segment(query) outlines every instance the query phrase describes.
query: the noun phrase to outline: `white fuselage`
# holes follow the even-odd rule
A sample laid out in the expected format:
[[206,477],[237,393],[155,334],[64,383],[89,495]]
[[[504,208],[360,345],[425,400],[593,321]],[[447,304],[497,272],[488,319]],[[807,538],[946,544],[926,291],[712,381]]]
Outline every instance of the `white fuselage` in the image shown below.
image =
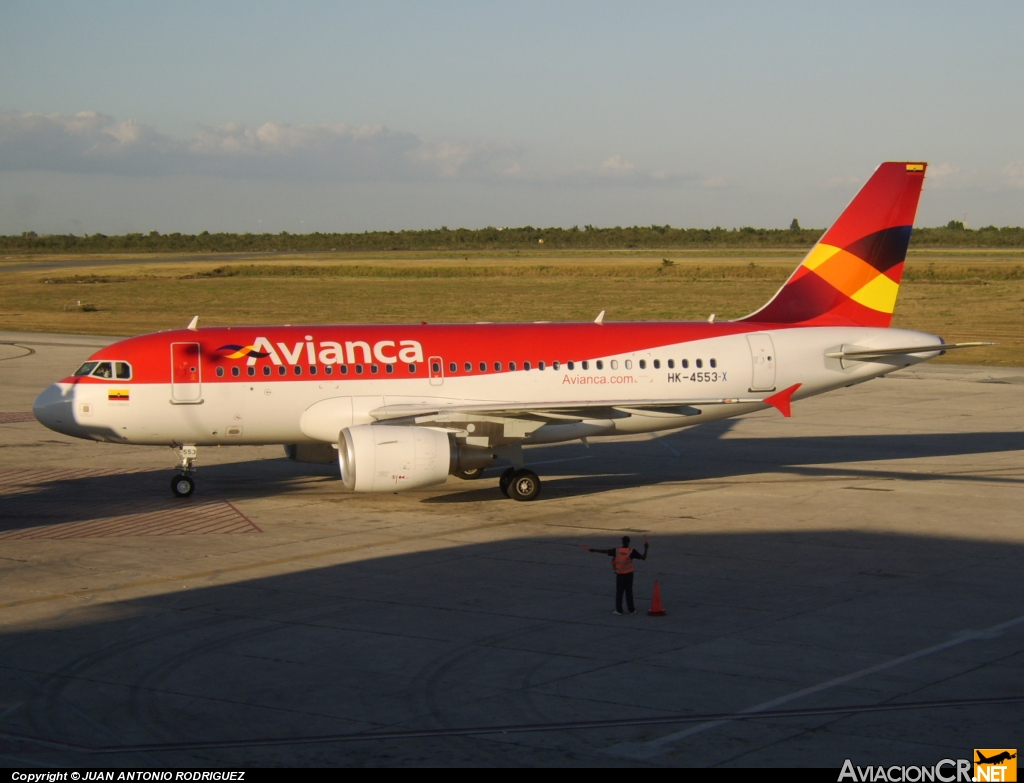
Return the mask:
[[[585,371],[572,346],[566,346],[560,368],[555,370],[549,360],[545,369],[484,374],[445,373],[449,360],[461,363],[461,357],[442,357],[442,372],[434,377],[394,377],[383,373],[355,378],[323,375],[272,381],[259,376],[202,383],[194,402],[174,402],[170,383],[119,382],[55,384],[41,394],[34,405],[37,418],[48,427],[70,435],[112,442],[159,445],[209,445],[337,443],[340,428],[376,421],[370,412],[393,405],[451,406],[480,403],[577,402],[591,407],[609,401],[677,400],[682,403],[699,398],[763,398],[798,383],[796,400],[859,383],[935,356],[942,346],[939,337],[914,331],[860,327],[802,327],[723,335],[632,352],[590,357]],[[590,437],[669,430],[764,409],[762,402],[698,406],[687,414],[639,410],[611,417],[547,422],[525,436],[523,443],[555,443]],[[875,349],[935,345],[936,352],[851,362],[827,357],[826,353],[853,346]],[[109,388],[120,386],[131,390],[128,400],[110,400]],[[565,365],[572,358],[578,359],[570,372]]]

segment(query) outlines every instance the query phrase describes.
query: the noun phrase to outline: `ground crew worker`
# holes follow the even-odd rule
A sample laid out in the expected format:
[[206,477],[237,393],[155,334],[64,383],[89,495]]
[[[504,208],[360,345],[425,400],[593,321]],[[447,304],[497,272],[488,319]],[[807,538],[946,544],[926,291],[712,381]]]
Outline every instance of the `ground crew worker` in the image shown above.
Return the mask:
[[587,547],[589,552],[596,553],[602,553],[612,557],[612,564],[616,574],[616,598],[614,615],[623,615],[623,594],[625,594],[627,610],[631,614],[635,613],[633,594],[633,580],[634,576],[633,559],[646,560],[649,544],[646,533],[644,539],[644,553],[630,547],[630,539],[627,535],[622,538],[622,546],[611,549],[596,549]]

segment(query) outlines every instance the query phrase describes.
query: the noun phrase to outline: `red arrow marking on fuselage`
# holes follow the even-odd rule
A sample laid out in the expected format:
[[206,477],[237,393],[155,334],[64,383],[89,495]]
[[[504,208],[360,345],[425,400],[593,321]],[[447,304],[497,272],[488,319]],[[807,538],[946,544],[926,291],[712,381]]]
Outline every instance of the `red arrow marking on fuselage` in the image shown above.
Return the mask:
[[791,399],[796,390],[803,384],[798,383],[765,399],[763,401],[780,411],[784,417],[791,417]]

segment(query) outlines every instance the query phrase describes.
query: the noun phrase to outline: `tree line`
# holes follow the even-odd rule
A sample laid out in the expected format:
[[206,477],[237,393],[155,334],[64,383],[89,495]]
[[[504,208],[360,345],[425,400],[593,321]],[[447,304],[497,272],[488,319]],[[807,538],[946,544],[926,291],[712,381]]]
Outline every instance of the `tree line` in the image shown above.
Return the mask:
[[[163,234],[155,231],[114,236],[60,234],[38,235],[34,232],[0,237],[0,251],[7,253],[167,253],[440,251],[447,252],[541,249],[610,250],[647,249],[794,248],[811,247],[825,230],[801,228],[795,219],[790,229],[738,228],[677,228],[670,226],[539,228],[528,226],[515,228],[449,229],[445,226],[438,229],[346,233],[270,234],[237,233]],[[988,248],[1024,248],[1024,227],[966,229],[959,220],[942,227],[913,229],[911,247]]]

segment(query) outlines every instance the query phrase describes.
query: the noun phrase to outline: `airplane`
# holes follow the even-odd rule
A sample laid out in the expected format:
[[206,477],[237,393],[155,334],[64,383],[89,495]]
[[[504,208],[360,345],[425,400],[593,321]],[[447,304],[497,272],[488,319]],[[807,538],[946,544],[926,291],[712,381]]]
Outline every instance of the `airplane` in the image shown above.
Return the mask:
[[391,492],[445,483],[450,474],[474,480],[499,459],[511,463],[498,480],[501,493],[519,502],[536,499],[542,484],[529,467],[523,447],[677,429],[772,408],[789,417],[792,402],[863,382],[975,343],[946,344],[939,336],[890,327],[927,164],[919,162],[883,162],[770,301],[752,314],[732,321],[666,322],[604,322],[604,310],[590,323],[548,323],[198,327],[198,316],[184,329],[137,336],[100,349],[73,374],[43,391],[34,402],[34,415],[46,427],[66,435],[103,442],[172,446],[180,462],[170,486],[178,497],[191,496],[200,446],[283,444],[289,457],[308,462],[338,460],[344,486],[355,492]]
[[990,758],[985,757],[980,751],[976,751],[978,758],[976,762],[978,764],[1000,764],[1001,762],[1016,758],[1017,754],[1006,751],[1003,751]]

